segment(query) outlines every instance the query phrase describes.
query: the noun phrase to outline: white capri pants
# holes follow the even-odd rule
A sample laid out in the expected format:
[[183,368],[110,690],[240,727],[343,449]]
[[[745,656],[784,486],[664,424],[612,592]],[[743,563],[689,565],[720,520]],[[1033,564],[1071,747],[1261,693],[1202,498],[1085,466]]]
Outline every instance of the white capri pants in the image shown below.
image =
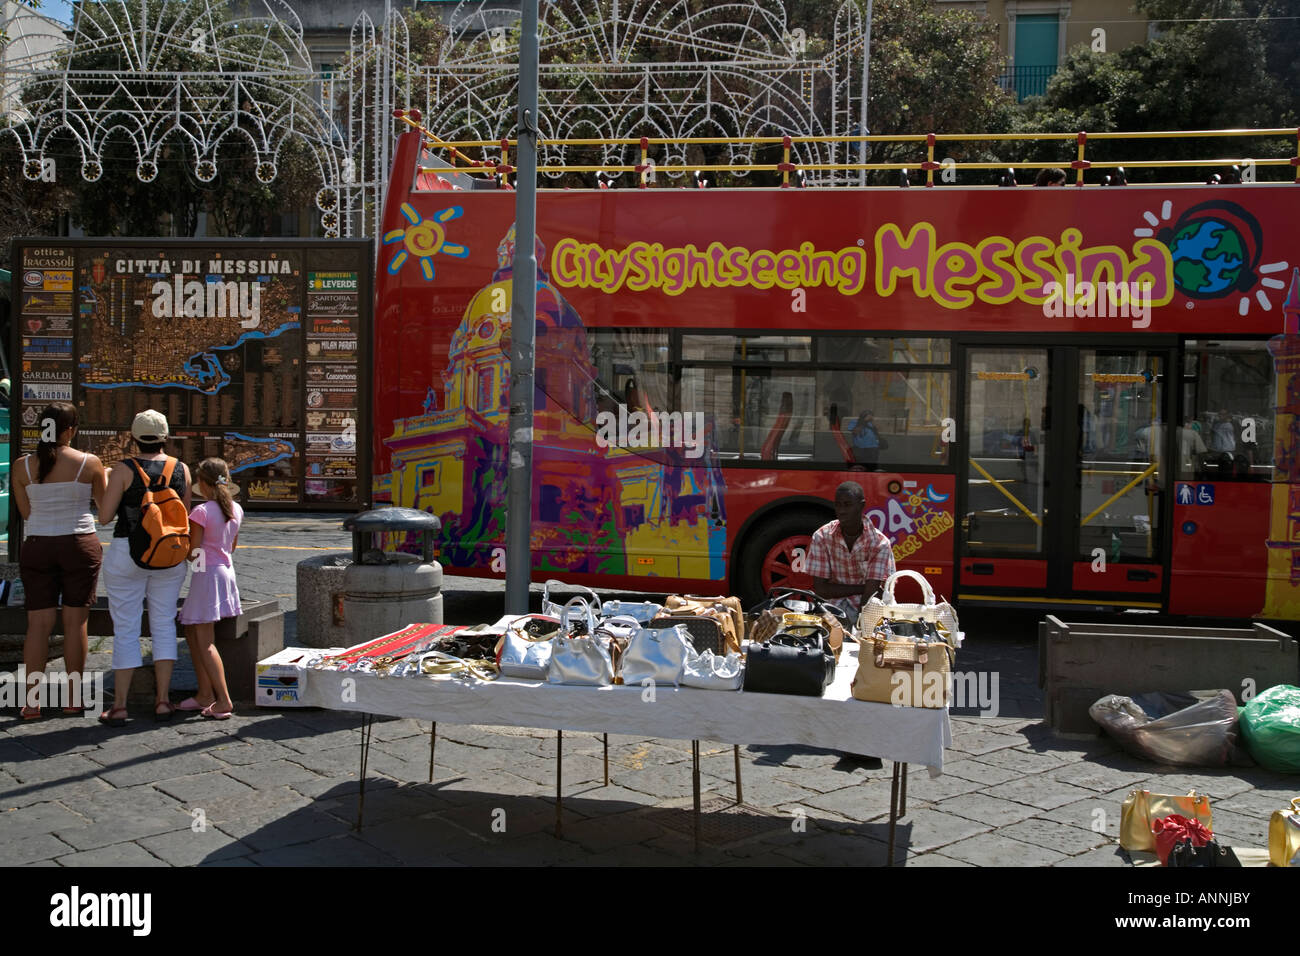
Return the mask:
[[154,661],[177,659],[177,602],[186,577],[188,561],[170,569],[147,570],[138,566],[131,557],[128,539],[115,537],[104,558],[101,578],[107,592],[110,613],[114,627],[112,666],[115,670],[137,668],[143,663],[140,643],[143,605],[147,598]]

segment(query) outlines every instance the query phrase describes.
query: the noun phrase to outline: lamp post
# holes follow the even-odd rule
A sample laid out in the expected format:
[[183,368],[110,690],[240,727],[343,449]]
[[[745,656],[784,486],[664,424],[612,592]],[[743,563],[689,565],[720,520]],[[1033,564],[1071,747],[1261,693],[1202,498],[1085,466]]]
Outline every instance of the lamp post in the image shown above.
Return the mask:
[[530,541],[534,406],[536,298],[536,175],[538,130],[537,113],[539,71],[538,0],[523,0],[519,60],[517,131],[515,245],[512,276],[507,514],[506,519],[506,614],[528,613],[531,564]]

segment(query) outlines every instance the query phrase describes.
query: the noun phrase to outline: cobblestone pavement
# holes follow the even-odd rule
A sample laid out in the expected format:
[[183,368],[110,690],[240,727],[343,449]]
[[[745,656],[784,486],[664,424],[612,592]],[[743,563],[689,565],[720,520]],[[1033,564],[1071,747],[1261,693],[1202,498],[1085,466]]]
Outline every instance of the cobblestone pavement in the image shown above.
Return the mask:
[[[356,832],[360,718],[345,712],[245,709],[229,722],[209,722],[193,716],[157,725],[144,710],[119,731],[100,727],[93,719],[54,716],[23,723],[9,709],[0,720],[0,865],[114,866],[431,864],[880,865],[886,858],[891,764],[873,768],[838,754],[801,747],[741,747],[745,808],[726,807],[735,793],[732,747],[703,742],[702,774],[707,809],[701,851],[692,852],[690,742],[636,737],[610,737],[610,786],[604,787],[600,737],[572,732],[563,740],[563,836],[554,836],[555,732],[545,730],[439,726],[434,781],[428,781],[429,724],[382,718],[375,726],[367,780],[364,828]],[[1106,739],[1064,740],[1042,726],[1034,643],[1029,634],[1011,634],[993,620],[969,631],[962,667],[1000,675],[999,716],[954,711],[953,740],[941,778],[912,772],[895,855],[909,866],[1124,866],[1116,842],[1122,798],[1135,786],[1172,793],[1195,787],[1213,800],[1215,831],[1229,845],[1264,847],[1269,814],[1297,794],[1296,779],[1254,768],[1174,773],[1122,753]],[[315,553],[350,549],[338,516],[260,515],[248,519],[236,560],[244,597],[277,600],[290,611],[285,632],[294,633],[295,564]],[[494,620],[501,612],[499,583],[450,577],[444,582],[449,623]],[[193,687],[192,670],[183,658],[173,683],[175,700]],[[108,668],[106,642],[99,642],[90,666]]]

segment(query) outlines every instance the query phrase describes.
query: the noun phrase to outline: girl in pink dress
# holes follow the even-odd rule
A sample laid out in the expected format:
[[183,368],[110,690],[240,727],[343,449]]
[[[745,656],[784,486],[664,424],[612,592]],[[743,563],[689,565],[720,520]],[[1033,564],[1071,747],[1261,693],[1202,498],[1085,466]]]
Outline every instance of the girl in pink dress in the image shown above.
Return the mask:
[[197,695],[179,704],[179,710],[199,711],[204,718],[223,720],[231,717],[233,708],[220,656],[214,645],[214,624],[223,618],[237,616],[240,612],[240,602],[232,559],[243,515],[242,507],[232,499],[240,489],[230,482],[227,463],[219,458],[207,458],[198,465],[193,492],[207,500],[193,509],[190,518],[192,576],[189,591],[181,610],[181,616],[199,684]]

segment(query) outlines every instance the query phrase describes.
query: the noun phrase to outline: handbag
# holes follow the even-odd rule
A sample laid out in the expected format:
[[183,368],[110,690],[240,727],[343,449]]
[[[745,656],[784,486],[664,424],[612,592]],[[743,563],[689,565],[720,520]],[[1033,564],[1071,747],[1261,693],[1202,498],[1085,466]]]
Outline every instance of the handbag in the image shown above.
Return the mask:
[[751,624],[770,610],[777,612],[777,616],[784,612],[811,614],[821,616],[829,628],[835,622],[845,634],[852,633],[854,622],[849,613],[837,604],[822,598],[814,592],[800,589],[784,587],[773,589],[764,601],[750,609],[748,617]]
[[474,631],[467,628],[454,635],[441,637],[434,642],[429,649],[443,652],[460,659],[485,661],[490,662],[495,666],[497,662],[497,649],[501,636],[490,631]]
[[1171,814],[1154,820],[1152,826],[1156,854],[1161,865],[1168,865],[1169,856],[1177,843],[1186,842],[1190,848],[1203,847],[1213,840],[1213,833],[1198,820],[1188,818],[1180,814]]
[[1270,818],[1268,837],[1269,858],[1271,865],[1281,867],[1300,866],[1300,797],[1291,800],[1289,809],[1274,811]]
[[744,690],[749,691],[819,697],[833,680],[836,666],[835,658],[827,643],[827,630],[817,625],[792,628],[774,635],[766,644],[749,644],[745,669]]
[[625,684],[638,685],[647,680],[660,684],[679,685],[687,653],[693,649],[684,628],[680,626],[666,628],[638,628],[633,634],[622,661],[622,679]]
[[555,617],[527,615],[511,623],[497,645],[496,661],[502,674],[506,676],[534,680],[546,680],[553,649],[552,639],[560,633],[562,623]]
[[1211,840],[1203,846],[1196,846],[1192,840],[1184,839],[1174,844],[1165,864],[1168,867],[1240,867],[1243,866],[1231,847],[1220,846],[1216,840]]
[[[751,642],[764,643],[773,635],[781,631],[788,624],[796,625],[814,622],[824,626],[828,632],[828,642],[837,659],[840,655],[845,633],[849,629],[845,622],[848,618],[841,609],[832,605],[813,604],[801,597],[789,597],[769,607],[765,607],[770,601],[758,606],[761,610],[747,627]],[[801,596],[807,593],[790,589],[781,593]],[[837,613],[830,613],[833,607]]]
[[[936,603],[933,589],[923,576],[913,570],[897,571],[888,578],[879,597],[873,595],[862,607],[858,622],[859,634],[871,634],[882,621],[909,621],[934,623],[942,639],[955,649],[961,646],[963,636],[959,630],[955,612],[947,602]],[[894,595],[895,586],[898,580],[905,577],[918,581],[922,589],[923,603],[917,604],[896,601]]]
[[738,598],[685,597],[671,594],[666,599],[664,611],[657,616],[658,620],[686,617],[706,617],[715,621],[722,632],[723,646],[718,649],[740,651],[744,633],[743,618]]
[[1193,790],[1182,796],[1158,794],[1145,790],[1134,789],[1123,802],[1121,811],[1120,844],[1124,850],[1154,852],[1156,847],[1152,826],[1156,820],[1174,814],[1197,820],[1212,831],[1212,813],[1209,797],[1198,794]]
[[601,607],[599,598],[594,591],[589,588],[578,585],[568,585],[557,579],[549,579],[544,584],[541,607],[542,614],[548,616],[559,618],[565,605],[556,604],[552,599],[550,592],[553,585],[570,590],[575,590],[583,593],[579,595],[593,607]]
[[604,642],[610,654],[615,677],[614,683],[623,683],[620,675],[623,657],[635,632],[643,626],[639,621],[627,614],[602,619],[597,625],[594,633],[597,639]]
[[617,617],[632,617],[641,624],[651,620],[663,611],[663,605],[650,602],[640,602],[636,603],[617,600],[609,600],[600,605],[601,615],[606,618]]
[[681,681],[681,685],[701,689],[734,691],[740,689],[744,678],[742,657],[737,652],[729,652],[724,656],[715,655],[712,651],[706,650],[698,653],[691,647],[686,654]]
[[882,622],[869,637],[860,637],[858,665],[851,689],[854,699],[902,706],[938,709],[950,706],[952,697],[951,676],[955,653],[950,644],[938,639],[926,640],[927,631],[921,622]]
[[[561,615],[561,633],[551,640],[553,648],[547,676],[548,683],[596,686],[606,686],[614,683],[614,671],[609,642],[596,635],[596,628],[592,606],[583,598],[578,596],[571,599],[564,605]],[[571,626],[569,622],[570,613],[576,606],[584,612],[586,619]]]

